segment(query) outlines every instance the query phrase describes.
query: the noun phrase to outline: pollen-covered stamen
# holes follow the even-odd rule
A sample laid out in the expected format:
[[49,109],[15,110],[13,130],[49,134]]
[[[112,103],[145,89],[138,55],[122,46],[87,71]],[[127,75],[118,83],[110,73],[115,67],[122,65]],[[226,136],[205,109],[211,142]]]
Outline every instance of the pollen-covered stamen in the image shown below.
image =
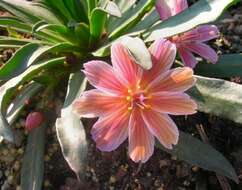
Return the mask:
[[137,106],[141,109],[150,109],[151,107],[147,102],[147,100],[151,98],[151,96],[148,96],[146,92],[145,91],[141,91],[134,93],[130,92],[132,91],[130,89],[128,92],[128,96],[127,94],[126,99],[129,103],[130,102],[128,109],[130,111],[135,107],[133,106]]

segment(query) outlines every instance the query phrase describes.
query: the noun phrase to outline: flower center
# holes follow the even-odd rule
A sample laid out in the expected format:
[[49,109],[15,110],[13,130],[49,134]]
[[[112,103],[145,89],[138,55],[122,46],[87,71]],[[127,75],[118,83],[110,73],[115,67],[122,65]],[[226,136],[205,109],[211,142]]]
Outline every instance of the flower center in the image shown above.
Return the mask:
[[150,109],[150,104],[148,104],[148,100],[152,97],[148,95],[147,92],[144,91],[139,89],[135,92],[130,91],[132,90],[128,90],[128,96],[127,94],[126,99],[129,103],[129,105],[128,110],[130,111],[134,109],[134,107],[137,107],[143,110],[146,109]]

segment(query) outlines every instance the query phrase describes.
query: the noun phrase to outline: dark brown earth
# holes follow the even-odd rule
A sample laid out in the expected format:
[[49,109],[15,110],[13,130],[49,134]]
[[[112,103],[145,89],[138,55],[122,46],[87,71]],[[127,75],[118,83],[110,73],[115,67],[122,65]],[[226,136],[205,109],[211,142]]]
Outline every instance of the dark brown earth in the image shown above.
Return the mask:
[[[111,153],[103,153],[96,149],[95,144],[91,139],[89,135],[91,124],[95,121],[85,120],[84,123],[86,127],[87,138],[89,142],[89,148],[86,168],[83,172],[84,178],[81,183],[77,182],[75,175],[70,169],[62,156],[58,142],[56,137],[54,125],[47,130],[45,165],[45,169],[44,190],[144,190],[221,190],[222,188],[213,172],[209,172],[195,166],[192,166],[184,162],[180,161],[159,149],[155,149],[155,152],[148,162],[142,165],[136,164],[130,160],[127,154],[127,142]],[[202,113],[198,113],[188,117],[174,117],[179,129],[200,138],[197,128],[198,124],[203,127],[211,145],[223,154],[233,165],[239,177],[241,184],[236,184],[228,179],[231,190],[242,190],[242,126],[227,120]],[[21,160],[25,146],[27,133],[23,130],[25,114],[34,108],[30,104],[22,115],[21,119],[14,125],[17,130],[18,141],[17,145],[5,144],[0,145],[0,184],[2,190],[19,190]],[[219,54],[242,52],[242,3],[230,8],[220,20],[216,23],[221,32],[221,37],[210,44],[217,50]],[[59,93],[56,100],[50,108],[59,107],[64,97],[64,93]],[[3,63],[11,57],[13,50],[4,50],[1,59]],[[235,76],[230,80],[240,83],[241,81],[239,77]]]

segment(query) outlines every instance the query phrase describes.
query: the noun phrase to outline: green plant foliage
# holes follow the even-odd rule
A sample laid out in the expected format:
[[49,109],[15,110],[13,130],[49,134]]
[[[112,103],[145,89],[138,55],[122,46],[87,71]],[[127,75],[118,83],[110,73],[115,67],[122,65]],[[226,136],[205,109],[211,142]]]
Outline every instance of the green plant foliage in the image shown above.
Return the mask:
[[209,77],[222,78],[229,78],[235,76],[242,76],[242,54],[226,54],[220,56],[218,61],[216,64],[206,63],[203,62],[197,65],[197,66],[195,69],[195,73],[197,73],[203,76]]
[[[61,147],[64,157],[73,171],[75,172],[78,178],[83,176],[82,169],[83,171],[84,164],[87,154],[87,144],[85,132],[84,127],[79,117],[72,112],[72,103],[76,97],[80,96],[80,93],[84,91],[86,87],[87,81],[84,77],[84,74],[78,72],[70,75],[68,89],[64,105],[61,111],[61,117],[56,120],[56,125],[57,137]],[[66,127],[68,124],[68,128]]]
[[27,145],[23,159],[23,161],[21,171],[21,188],[27,190],[40,190],[42,189],[42,185],[44,172],[44,152],[45,132],[46,124],[43,124],[37,128],[33,129],[30,133],[29,132]]
[[225,8],[234,3],[239,2],[236,0],[199,0],[198,2],[193,5],[188,9],[187,9],[179,14],[172,17],[156,25],[149,30],[149,35],[147,39],[147,41],[152,41],[159,38],[163,37],[163,38],[172,36],[189,30],[199,25],[204,24],[215,21],[221,14],[224,10]]
[[199,111],[200,111],[229,119],[238,123],[242,123],[242,119],[241,115],[242,109],[242,85],[241,85],[231,82],[226,81],[221,79],[209,78],[197,76],[197,81],[195,87],[192,88],[189,93],[196,101],[197,102],[199,107]]
[[231,179],[238,183],[238,178],[235,172],[235,171],[231,165],[223,155],[207,144],[202,142],[196,138],[195,138],[190,135],[180,131],[180,135],[178,144],[171,150],[165,149],[161,144],[157,143],[157,146],[160,148],[177,157],[178,159],[183,160],[191,164],[191,165],[195,165],[200,167],[204,169],[212,171],[224,176],[226,176]]
[[[14,142],[13,130],[10,125],[14,122],[24,105],[24,101],[30,98],[41,89],[48,93],[46,96],[52,96],[58,85],[67,82],[70,75],[65,102],[61,112],[61,116],[56,121],[56,131],[63,155],[73,171],[81,178],[87,152],[85,129],[79,118],[72,111],[71,106],[73,101],[86,87],[86,81],[83,74],[79,72],[85,62],[102,57],[105,61],[109,59],[111,45],[119,40],[126,47],[134,61],[145,69],[150,69],[152,65],[151,57],[147,47],[150,41],[163,37],[169,37],[189,30],[202,24],[215,21],[227,7],[238,0],[200,0],[185,11],[162,22],[155,8],[155,0],[39,0],[33,1],[11,0],[0,0],[0,7],[9,12],[12,16],[0,16],[0,26],[8,32],[8,36],[0,36],[0,49],[12,48],[16,50],[12,57],[0,68],[0,80],[1,84],[0,91],[0,136],[9,141]],[[198,102],[200,111],[223,117],[242,124],[241,114],[242,101],[242,89],[241,85],[219,79],[197,76],[197,85],[188,93]],[[233,168],[224,157],[210,146],[201,142],[190,135],[181,132],[179,143],[173,150],[168,152],[189,163],[228,177],[237,182],[238,180]],[[29,134],[27,147],[23,162],[23,167],[21,173],[21,186],[23,190],[37,190],[42,189],[44,144],[44,136],[45,124],[44,126],[35,129]],[[241,76],[242,57],[240,53],[232,55],[222,55],[216,65],[204,63],[199,65],[195,70],[196,74],[213,77],[227,78],[233,76]],[[147,45],[141,40],[146,39]]]

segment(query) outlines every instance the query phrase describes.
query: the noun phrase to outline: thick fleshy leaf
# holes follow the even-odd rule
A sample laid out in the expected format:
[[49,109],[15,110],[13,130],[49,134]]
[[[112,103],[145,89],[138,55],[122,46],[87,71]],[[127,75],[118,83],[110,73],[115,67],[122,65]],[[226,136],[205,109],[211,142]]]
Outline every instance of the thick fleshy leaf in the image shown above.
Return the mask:
[[6,116],[9,123],[12,124],[15,119],[18,115],[19,113],[22,109],[28,100],[41,89],[42,85],[38,83],[34,82],[30,84],[24,89],[19,93],[18,94],[18,95],[11,103],[8,108]]
[[41,45],[40,44],[36,44],[32,43],[24,46],[15,53],[11,58],[0,70],[0,80],[8,80],[16,76],[22,72],[28,67],[45,51],[46,51],[47,47],[41,47]]
[[103,33],[105,24],[106,22],[107,14],[103,9],[99,8],[95,8],[92,12],[90,18],[90,33],[91,37],[90,42],[91,45],[97,43],[97,39],[98,41],[101,37]]
[[10,27],[16,29],[17,31],[31,33],[31,25],[29,25],[23,22],[17,18],[15,17],[7,17],[1,16],[0,19],[0,26],[5,27]]
[[37,40],[31,39],[24,39],[14,38],[10,37],[0,36],[0,48],[19,48],[29,43],[37,43],[41,44],[42,43],[44,44],[45,42]]
[[71,20],[73,19],[71,14],[65,4],[63,0],[48,0],[49,5],[50,4],[60,12],[67,20]]
[[220,79],[209,78],[198,76],[196,76],[197,80],[196,85],[188,92],[191,96],[198,104],[198,110],[206,113],[210,113],[217,116],[223,117],[229,119],[238,123],[242,123],[242,119],[241,115],[242,111],[242,85]]
[[211,64],[204,62],[199,63],[196,67],[195,69],[195,73],[201,75],[208,77],[223,78],[229,78],[233,76],[242,76],[242,71],[241,73],[242,67],[242,54],[226,54],[220,56],[218,62],[215,64]]
[[127,48],[129,52],[131,57],[132,57],[135,62],[136,63],[142,67],[147,70],[151,69],[152,65],[152,61],[151,56],[147,48],[146,47],[145,43],[139,38],[138,37],[134,38],[127,36],[126,36],[122,38],[121,43]]
[[27,145],[23,159],[23,161],[21,171],[21,188],[23,189],[30,190],[41,190],[42,188],[43,179],[44,173],[44,157],[45,137],[45,128],[46,124],[44,124],[39,127],[34,129],[29,133]]
[[175,147],[171,150],[165,149],[163,146],[158,143],[157,144],[158,147],[177,157],[178,159],[183,160],[189,163],[190,164],[198,166],[204,169],[212,171],[224,176],[225,176],[233,180],[238,183],[238,178],[233,167],[223,155],[209,145],[205,143],[204,143],[188,134],[185,133],[180,131],[179,139],[178,144],[174,146]]
[[56,120],[56,128],[58,140],[61,146],[62,152],[64,157],[73,171],[75,172],[78,178],[82,177],[82,172],[87,153],[87,144],[85,130],[83,125],[78,116],[73,113],[72,108],[72,103],[79,94],[85,90],[87,81],[85,79],[83,73],[77,72],[79,73],[71,74],[70,76],[67,93],[63,109],[61,111],[61,117]]
[[122,13],[124,12],[134,5],[137,0],[128,0],[130,1],[124,0],[115,0],[113,1],[117,4],[120,9]]
[[108,0],[105,4],[105,6],[103,7],[105,11],[109,14],[113,16],[120,17],[122,16],[122,14],[119,8],[115,2],[111,1]]
[[138,34],[148,29],[149,28],[158,21],[160,20],[160,18],[156,10],[153,10],[144,17],[143,20],[142,20],[136,25],[128,31],[128,33],[133,35]]
[[46,7],[37,3],[24,1],[18,0],[10,0],[12,1],[5,0],[1,0],[0,3],[0,7],[1,7],[12,13],[14,15],[18,16],[21,20],[32,23],[38,22],[40,20],[45,20],[50,23],[62,24],[61,23],[61,21]]
[[124,34],[125,34],[125,32],[129,30],[133,27],[142,19],[144,15],[150,11],[153,7],[155,2],[154,0],[150,0],[144,1],[146,0],[141,0],[136,6],[133,10],[132,8],[129,14],[128,12],[127,14],[122,16],[119,21],[116,22],[116,21],[112,24],[110,21],[109,26],[111,25],[113,29],[109,29],[109,31],[112,31],[109,36],[110,39],[115,39],[119,37]]
[[172,36],[189,30],[199,25],[204,24],[215,21],[218,17],[222,14],[223,10],[231,4],[237,2],[237,0],[200,0],[189,8],[185,10],[179,14],[172,17],[156,25],[149,30],[149,35],[147,39],[145,40],[150,41],[152,41],[159,38],[163,37],[163,38]]
[[88,11],[88,15],[89,19],[90,19],[92,12],[97,6],[97,0],[83,0],[86,1]]
[[12,132],[8,122],[6,118],[7,110],[16,91],[18,86],[23,84],[32,80],[32,78],[36,76],[42,69],[48,69],[54,66],[61,65],[65,64],[64,63],[65,58],[56,58],[58,59],[53,59],[30,67],[24,72],[20,75],[14,78],[13,78],[5,83],[0,87],[0,136],[1,136],[5,139],[11,142],[15,141],[14,140]]
[[87,23],[88,22],[87,15],[85,11],[85,7],[81,3],[85,1],[80,2],[80,0],[64,0],[64,2],[66,6],[70,12],[73,18],[78,22],[83,22]]
[[68,49],[72,51],[73,51],[73,47],[69,44],[63,43],[58,44],[54,46],[41,46],[41,44],[31,43],[24,46],[15,53],[11,58],[0,70],[0,80],[8,80],[16,76],[25,71],[28,67],[34,63],[42,56],[48,53],[54,52],[55,50],[55,53],[63,50],[68,51]]

